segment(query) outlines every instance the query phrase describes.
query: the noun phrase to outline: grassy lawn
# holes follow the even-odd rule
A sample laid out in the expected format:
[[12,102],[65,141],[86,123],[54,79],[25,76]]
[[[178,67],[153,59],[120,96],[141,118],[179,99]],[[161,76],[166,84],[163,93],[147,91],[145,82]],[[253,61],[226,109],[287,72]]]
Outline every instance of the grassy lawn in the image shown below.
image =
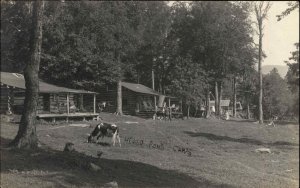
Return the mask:
[[[55,125],[47,124],[40,124],[37,128],[38,136],[42,146],[38,151],[26,151],[7,149],[6,144],[17,134],[18,124],[1,122],[1,187],[102,187],[106,182],[116,181],[120,187],[265,187],[299,187],[299,125],[288,124],[271,127],[262,126],[252,122],[235,120],[229,121],[214,119],[196,119],[168,121],[160,121],[146,120],[130,116],[120,117],[104,113],[102,116],[105,121],[114,122],[120,127],[122,147],[112,147],[110,138],[106,138],[98,144],[86,142],[87,136],[98,122],[82,122],[60,123]],[[66,142],[72,142],[77,151],[73,153],[66,153],[62,151]],[[99,165],[102,169],[94,173],[89,167],[90,162]],[[266,147],[271,149],[271,153],[256,153],[256,148]],[[103,152],[101,158],[96,157],[99,151]]]

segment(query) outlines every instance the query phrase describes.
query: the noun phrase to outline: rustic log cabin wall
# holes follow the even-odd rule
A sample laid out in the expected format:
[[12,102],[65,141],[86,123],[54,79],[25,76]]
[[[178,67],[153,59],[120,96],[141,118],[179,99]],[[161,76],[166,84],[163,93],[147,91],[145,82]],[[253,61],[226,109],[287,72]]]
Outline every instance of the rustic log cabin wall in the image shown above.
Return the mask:
[[[40,80],[39,83],[39,93],[37,110],[37,114],[41,113],[52,114],[72,113],[77,112],[94,112],[95,106],[94,102],[96,98],[96,93],[89,91],[72,89],[58,86],[46,83]],[[26,86],[24,76],[21,74],[17,73],[1,72],[1,99],[0,112],[1,114],[6,113],[10,114],[11,113],[21,114],[23,110],[24,106],[25,94]],[[84,103],[87,104],[87,110],[84,110]]]
[[138,94],[123,87],[122,90],[122,101],[123,113],[126,114],[131,115],[135,115],[137,99]]
[[[55,94],[45,93],[41,93],[39,96],[38,106],[37,113],[41,114],[42,113],[56,113],[60,114],[63,113],[67,113],[67,98],[66,94]],[[74,98],[73,94],[70,94],[69,97],[69,102],[71,103],[73,102],[74,104]]]
[[[116,111],[116,107],[117,93],[116,89],[111,89],[107,87],[102,87],[104,88],[99,88],[97,97],[96,102],[97,100],[97,104],[102,102],[104,101],[106,102],[106,106],[104,110],[106,112],[114,113]],[[99,112],[98,106],[97,108],[97,112]]]
[[[25,90],[16,88],[9,87],[9,88],[3,85],[2,87],[1,85],[1,98],[0,113],[2,114],[7,113],[8,109],[8,102],[10,102],[11,106],[11,111],[16,114],[21,114],[23,110],[23,108],[25,97]],[[38,102],[37,113],[67,113],[67,99],[66,94],[56,94],[44,93],[40,93]],[[78,94],[69,94],[69,101],[71,104],[75,104],[75,105],[78,109],[79,107],[78,101],[75,100],[78,99],[74,96]],[[9,97],[10,95],[10,99],[9,101]]]
[[6,112],[8,109],[8,98],[9,90],[5,85],[1,85],[1,94],[0,113],[2,114],[6,113]]
[[[151,105],[154,109],[154,100],[152,95],[134,92],[124,87],[122,87],[122,109],[124,114],[129,115],[137,115],[138,112],[147,110],[149,110],[144,107],[143,102],[147,102],[152,104]],[[117,92],[116,88],[110,89],[112,88],[108,89],[106,86],[106,88],[102,88],[98,90],[99,95],[98,95],[97,99],[97,103],[100,103],[104,101],[108,104],[107,105],[104,111],[107,112],[113,113],[116,111],[117,103],[116,105],[117,96]]]
[[13,108],[13,113],[20,114],[22,113],[24,104],[25,96],[25,90],[15,88],[14,90],[13,97],[14,95]]
[[21,89],[10,87],[6,85],[1,85],[1,98],[0,113],[3,114],[8,113],[8,111],[11,111],[13,113],[22,113],[25,96],[25,91]]

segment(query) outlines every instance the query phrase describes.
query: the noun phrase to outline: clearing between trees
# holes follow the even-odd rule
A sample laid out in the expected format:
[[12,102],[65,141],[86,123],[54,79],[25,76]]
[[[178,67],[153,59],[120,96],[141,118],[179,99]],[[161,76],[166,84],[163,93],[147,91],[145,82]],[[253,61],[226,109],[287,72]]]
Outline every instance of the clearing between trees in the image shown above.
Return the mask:
[[[115,116],[104,112],[101,117],[106,121],[116,123],[120,128],[121,146],[112,147],[110,138],[105,138],[98,143],[87,143],[87,137],[97,123],[96,121],[84,122],[60,122],[54,125],[50,123],[41,122],[37,127],[37,131],[41,146],[38,150],[34,151],[15,150],[6,148],[6,144],[14,138],[18,129],[17,123],[8,123],[1,117],[1,187],[100,187],[109,182],[117,181],[118,187],[292,187],[299,187],[299,125],[290,124],[278,125],[277,127],[263,126],[250,121],[236,120],[225,121],[216,119],[195,119],[167,121],[160,121],[146,120],[129,116]],[[63,152],[64,147],[67,142],[72,142],[76,151],[72,152]],[[271,153],[255,152],[260,148],[269,148]],[[91,167],[91,163],[98,167],[97,169]]]

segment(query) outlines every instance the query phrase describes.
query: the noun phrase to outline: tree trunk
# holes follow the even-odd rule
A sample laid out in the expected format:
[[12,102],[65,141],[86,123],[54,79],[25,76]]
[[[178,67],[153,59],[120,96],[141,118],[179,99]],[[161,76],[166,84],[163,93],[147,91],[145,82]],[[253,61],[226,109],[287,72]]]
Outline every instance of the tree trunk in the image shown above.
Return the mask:
[[215,115],[218,116],[219,114],[219,98],[218,87],[218,83],[219,82],[215,81]]
[[196,103],[195,111],[194,116],[195,117],[196,117],[198,110],[198,104]]
[[120,79],[117,84],[117,108],[116,115],[121,115],[121,116],[123,115],[122,106],[122,83]]
[[259,26],[260,24],[259,31],[259,63],[258,67],[259,71],[259,123],[262,124],[263,124],[263,111],[262,104],[263,98],[262,81],[262,64],[261,60],[262,54],[262,27],[260,23]]
[[223,90],[222,86],[222,82],[220,82],[219,85],[220,88],[219,91],[218,106],[218,111],[220,117],[222,113],[221,105],[222,95]]
[[[119,49],[115,49],[115,56],[117,61],[118,71],[119,76],[118,74],[119,79],[118,77],[117,88],[117,104],[116,115],[120,115],[121,116],[123,115],[122,106],[122,74],[121,63],[121,59]],[[119,36],[120,35],[116,34],[116,40],[119,41]]]
[[190,105],[188,103],[187,114],[187,119],[189,119],[189,116],[190,112],[189,114],[190,109]]
[[19,148],[25,148],[27,149],[32,148],[36,148],[38,145],[38,141],[36,133],[36,127],[35,123],[36,119],[37,104],[39,95],[39,80],[38,76],[40,60],[41,49],[42,39],[42,18],[43,14],[44,2],[40,0],[36,0],[38,1],[34,1],[33,6],[32,25],[30,45],[30,57],[24,70],[25,85],[26,87],[25,95],[24,108],[21,119],[18,132],[15,138],[10,144],[11,146]]
[[258,103],[259,109],[259,123],[262,124],[263,124],[263,112],[262,103],[263,99],[262,80],[262,74],[261,70],[262,66],[262,53],[263,55],[262,48],[263,29],[263,20],[267,18],[267,13],[269,10],[271,6],[270,2],[266,2],[265,6],[264,5],[265,2],[263,1],[256,3],[255,6],[255,10],[258,27],[259,43],[258,65],[259,79],[259,105]]
[[233,99],[233,116],[236,117],[236,77],[234,77],[233,82],[233,90],[234,94]]
[[206,97],[206,118],[210,117],[210,93],[208,89]]
[[159,79],[159,92],[162,93],[163,93],[162,85],[162,81],[163,80]]
[[[154,70],[152,67],[152,73],[151,71],[152,79],[152,88],[155,92],[155,79],[154,74]],[[154,109],[156,113],[157,109],[156,105],[157,107],[156,96],[154,96],[154,103],[155,109]]]
[[247,119],[250,119],[250,107],[248,102],[247,107]]
[[[121,63],[120,54],[118,50],[116,48],[115,50],[115,55],[117,62],[116,62],[118,67],[118,71],[119,77],[117,83],[117,106],[116,113],[114,114],[122,116],[123,115],[122,106],[122,76]],[[119,40],[119,36],[117,35],[116,34],[116,38],[117,42]]]

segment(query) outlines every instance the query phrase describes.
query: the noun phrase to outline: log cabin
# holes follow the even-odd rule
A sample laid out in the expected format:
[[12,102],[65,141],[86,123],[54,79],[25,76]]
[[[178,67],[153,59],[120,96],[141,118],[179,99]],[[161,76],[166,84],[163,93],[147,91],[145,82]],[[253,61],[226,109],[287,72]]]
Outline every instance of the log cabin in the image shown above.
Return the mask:
[[[150,88],[144,85],[140,84],[126,82],[122,82],[122,110],[125,115],[132,115],[141,117],[146,118],[152,118],[152,117],[157,109],[157,107],[161,107],[163,102],[166,102],[167,106],[171,106],[171,102],[176,97],[172,97],[161,94]],[[102,88],[98,90],[99,96],[103,101],[106,101],[107,106],[104,111],[114,113],[112,112],[116,112],[117,105],[116,100],[117,102],[117,87],[109,84]]]
[[[49,84],[40,80],[39,83],[39,95],[37,111],[37,119],[52,119],[53,122],[57,119],[65,119],[68,121],[69,118],[79,118],[85,120],[85,118],[93,118],[97,116],[96,109],[96,92],[81,90],[72,89]],[[25,80],[22,74],[15,73],[1,72],[1,98],[0,113],[3,114],[5,113],[10,114],[21,114],[23,110],[24,101],[25,97]]]

